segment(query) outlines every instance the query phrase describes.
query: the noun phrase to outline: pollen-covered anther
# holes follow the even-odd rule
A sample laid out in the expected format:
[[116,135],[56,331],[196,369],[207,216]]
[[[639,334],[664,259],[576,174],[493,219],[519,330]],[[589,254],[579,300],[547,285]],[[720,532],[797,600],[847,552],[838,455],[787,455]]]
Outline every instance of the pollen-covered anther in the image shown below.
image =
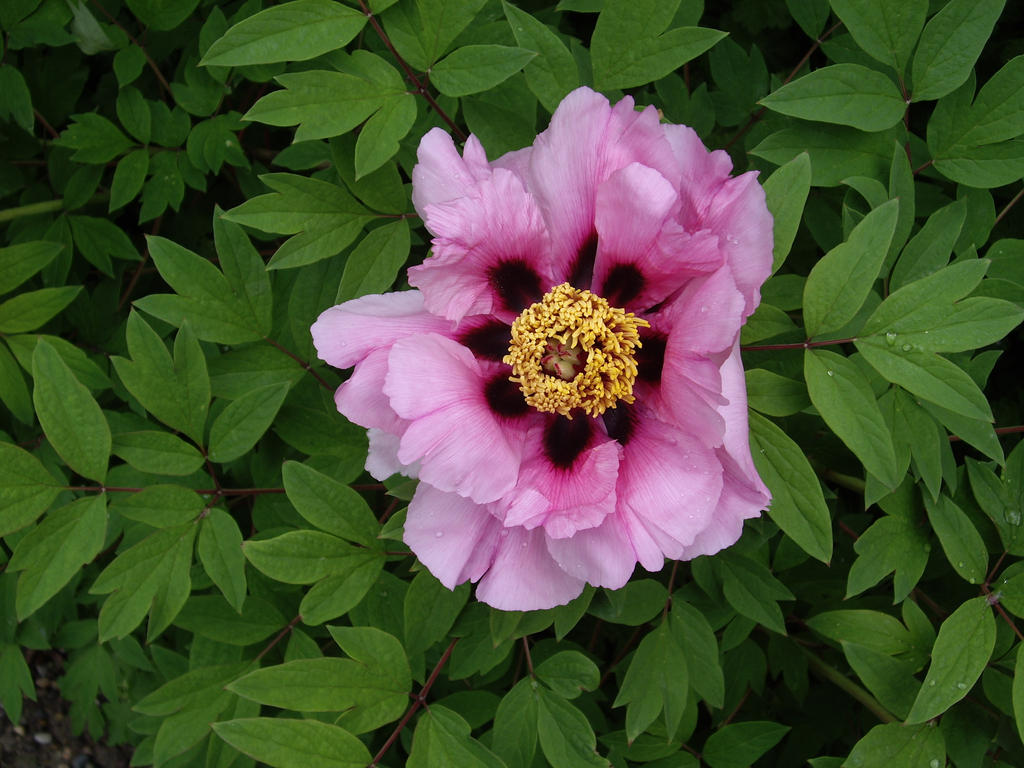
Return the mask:
[[509,353],[502,359],[514,369],[510,380],[519,385],[527,403],[539,411],[557,413],[572,419],[572,412],[579,410],[590,416],[598,416],[621,400],[627,403],[634,402],[632,390],[638,372],[634,354],[641,345],[637,329],[650,326],[647,322],[622,309],[610,306],[606,300],[588,291],[564,283],[550,290],[541,300],[524,310],[512,325]]

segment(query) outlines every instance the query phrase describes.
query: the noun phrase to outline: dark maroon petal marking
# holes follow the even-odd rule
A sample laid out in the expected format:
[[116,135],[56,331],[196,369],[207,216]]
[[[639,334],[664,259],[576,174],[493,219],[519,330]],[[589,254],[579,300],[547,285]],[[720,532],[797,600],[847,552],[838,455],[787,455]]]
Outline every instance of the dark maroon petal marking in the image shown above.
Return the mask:
[[599,294],[615,307],[625,307],[637,297],[645,287],[645,279],[641,271],[634,264],[620,263],[610,269],[604,283],[599,290]]
[[526,403],[523,395],[518,386],[509,380],[507,374],[498,374],[487,382],[484,392],[486,400],[492,411],[501,416],[511,418],[523,416],[530,410],[530,406]]
[[561,416],[554,416],[545,429],[544,438],[544,449],[546,455],[553,465],[561,469],[570,469],[578,457],[589,445],[593,427],[590,418],[581,414],[571,420]]
[[598,237],[596,232],[592,232],[580,246],[577,255],[570,273],[568,282],[573,286],[579,289],[590,290],[592,282],[594,266],[598,244]]
[[466,331],[458,339],[460,343],[468,348],[478,357],[501,362],[504,355],[508,354],[511,337],[511,330],[510,326],[497,320],[488,320],[485,324]]
[[627,444],[635,429],[635,415],[633,406],[620,401],[614,407],[607,410],[603,413],[603,420],[609,437],[623,445]]
[[647,334],[641,331],[641,347],[634,355],[638,369],[638,379],[648,383],[656,384],[660,383],[666,349],[667,337],[659,333]]
[[516,313],[541,300],[543,293],[540,276],[525,260],[508,260],[500,263],[489,271],[488,275],[490,284],[505,309]]

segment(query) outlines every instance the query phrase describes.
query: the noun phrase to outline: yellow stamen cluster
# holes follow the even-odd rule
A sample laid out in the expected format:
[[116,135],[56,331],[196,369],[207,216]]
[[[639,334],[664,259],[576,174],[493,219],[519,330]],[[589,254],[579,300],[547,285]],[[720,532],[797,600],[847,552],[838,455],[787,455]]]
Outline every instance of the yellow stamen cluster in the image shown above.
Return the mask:
[[[524,310],[512,325],[509,353],[502,359],[514,368],[510,381],[518,384],[528,404],[540,411],[557,413],[570,418],[573,410],[581,410],[590,416],[598,416],[621,400],[627,403],[634,402],[632,390],[638,372],[633,352],[641,346],[638,327],[649,327],[649,323],[620,308],[611,307],[606,300],[588,291],[564,283],[550,290],[541,300]],[[573,365],[567,374],[566,364]]]

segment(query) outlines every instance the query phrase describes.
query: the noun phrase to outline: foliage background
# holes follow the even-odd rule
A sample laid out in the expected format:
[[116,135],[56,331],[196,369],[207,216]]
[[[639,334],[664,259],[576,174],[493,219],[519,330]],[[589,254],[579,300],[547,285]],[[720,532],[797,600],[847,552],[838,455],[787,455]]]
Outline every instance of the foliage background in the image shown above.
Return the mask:
[[[1018,357],[1024,288],[1024,250],[1018,206],[1024,173],[1024,7],[1016,0],[740,0],[703,6],[702,0],[533,0],[294,0],[263,9],[259,0],[5,0],[0,7],[0,525],[0,703],[13,721],[34,689],[23,652],[56,648],[66,659],[60,686],[77,728],[135,748],[133,765],[177,766],[619,766],[683,767],[1024,765],[1024,633],[1024,455]],[[776,221],[776,272],[764,288],[764,303],[743,331],[755,459],[776,500],[730,551],[637,576],[619,592],[593,591],[553,611],[502,614],[472,600],[468,586],[449,592],[417,565],[400,540],[409,481],[376,483],[363,472],[365,436],[335,412],[330,394],[344,375],[316,361],[307,328],[321,310],[344,299],[404,286],[403,267],[426,258],[429,238],[410,207],[408,180],[419,138],[432,126],[478,135],[492,158],[531,142],[563,95],[582,83],[656,107],[730,153],[738,170],[760,169]]]

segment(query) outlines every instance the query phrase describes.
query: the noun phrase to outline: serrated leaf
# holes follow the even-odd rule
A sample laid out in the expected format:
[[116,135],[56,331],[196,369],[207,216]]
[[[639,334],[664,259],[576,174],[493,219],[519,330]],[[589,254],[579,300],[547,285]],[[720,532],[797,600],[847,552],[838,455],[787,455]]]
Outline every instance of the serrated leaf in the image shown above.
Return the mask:
[[304,61],[342,47],[354,38],[364,26],[367,17],[355,10],[330,0],[296,0],[285,4],[268,8],[244,19],[233,26],[207,50],[200,62],[200,66],[235,66],[271,63],[285,61]]
[[832,558],[832,533],[830,512],[825,502],[820,483],[800,447],[775,424],[755,413],[749,413],[749,420],[753,459],[760,475],[772,492],[772,501],[768,513],[776,524],[807,553],[826,563]]
[[891,433],[884,420],[869,382],[855,363],[844,356],[825,350],[809,349],[804,354],[804,374],[811,401],[829,427],[853,452],[869,472],[891,488],[895,488],[902,479],[899,474]]
[[781,87],[762,99],[760,103],[777,112],[798,118],[851,126],[867,132],[881,131],[896,125],[902,118],[907,105],[892,80],[878,72],[857,64],[844,63],[820,68]]
[[44,521],[20,540],[7,567],[11,571],[22,571],[19,577],[16,603],[18,620],[22,621],[36,611],[73,578],[85,564],[90,562],[102,549],[105,537],[107,513],[105,496],[101,493],[74,502],[48,514]]
[[431,80],[441,93],[455,97],[476,93],[492,88],[523,68],[536,54],[523,48],[495,45],[469,45],[457,49],[436,64],[431,71]]
[[33,402],[43,430],[54,449],[73,470],[86,477],[101,482],[105,479],[111,448],[111,433],[105,417],[89,390],[79,382],[54,348],[44,340],[39,340],[33,354]]
[[197,552],[204,569],[232,607],[238,612],[242,611],[246,595],[245,557],[242,551],[242,535],[235,520],[226,512],[214,507],[202,521],[197,544]]
[[831,250],[815,264],[807,278],[804,290],[804,323],[809,338],[836,331],[852,320],[867,298],[873,284],[877,278],[894,232],[898,215],[898,202],[894,200],[872,211],[854,228],[847,240]]
[[370,754],[359,739],[339,726],[312,720],[302,720],[282,718],[257,717],[230,720],[211,724],[215,733],[242,753],[273,768],[361,768],[373,761]]
[[992,653],[996,636],[996,629],[992,611],[985,596],[979,596],[962,603],[941,625],[932,652],[932,660],[922,687],[906,720],[908,724],[922,723],[940,714],[967,695],[983,671]]
[[256,444],[273,422],[289,390],[289,384],[285,382],[255,389],[233,401],[218,415],[211,425],[209,455],[214,461],[227,462],[239,458],[250,450]]
[[661,78],[712,47],[726,35],[721,31],[697,27],[679,27],[669,30],[678,2],[662,3],[657,0],[607,0],[597,20],[591,44],[595,84],[601,90],[638,86]]
[[713,768],[746,768],[781,740],[791,727],[776,723],[764,721],[750,721],[730,724],[714,732],[707,740],[701,752],[701,759]]
[[298,512],[311,524],[328,533],[368,547],[375,546],[380,526],[366,502],[357,492],[309,466],[290,460],[283,465],[282,474],[285,490],[289,499]]

